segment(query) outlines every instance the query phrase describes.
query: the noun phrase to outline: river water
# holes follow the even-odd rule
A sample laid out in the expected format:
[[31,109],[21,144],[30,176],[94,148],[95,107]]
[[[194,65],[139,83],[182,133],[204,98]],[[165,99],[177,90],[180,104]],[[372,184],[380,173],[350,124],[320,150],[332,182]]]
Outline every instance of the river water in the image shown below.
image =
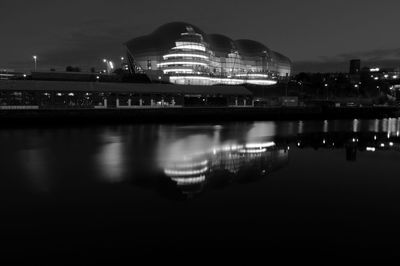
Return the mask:
[[136,125],[50,128],[0,129],[0,237],[5,245],[0,252],[13,260],[29,262],[55,256],[61,261],[68,257],[74,262],[111,260],[161,254],[174,257],[187,255],[198,258],[212,256],[240,258],[285,259],[295,256],[305,259],[323,258],[327,261],[334,259],[389,259],[397,254],[400,228],[400,137],[400,118],[377,120],[255,122],[218,124]]

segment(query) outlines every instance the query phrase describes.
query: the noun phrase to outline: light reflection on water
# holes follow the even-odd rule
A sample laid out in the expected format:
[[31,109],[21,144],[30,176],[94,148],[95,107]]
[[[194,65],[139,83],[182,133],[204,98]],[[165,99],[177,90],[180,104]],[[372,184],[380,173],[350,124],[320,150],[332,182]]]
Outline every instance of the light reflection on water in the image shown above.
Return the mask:
[[[279,259],[287,255],[287,247],[302,254],[301,246],[313,253],[325,252],[326,248],[349,245],[350,253],[354,255],[354,247],[365,246],[375,249],[385,243],[389,253],[398,248],[389,244],[398,242],[400,217],[400,182],[398,178],[400,154],[399,119],[376,120],[367,120],[234,123],[215,125],[144,125],[46,129],[0,129],[0,209],[2,214],[0,236],[15,245],[7,245],[16,255],[29,251],[31,255],[56,253],[68,246],[74,251],[84,254],[91,249],[95,251],[95,258],[99,253],[110,254],[115,261],[115,249],[131,257],[147,250],[169,250],[173,254],[212,248],[219,251],[224,246],[231,252],[236,248],[243,252],[243,246],[252,251],[259,248],[263,257],[266,250],[280,250]],[[63,257],[70,255],[67,249]]]
[[48,166],[46,160],[46,150],[39,148],[33,149],[24,149],[19,152],[19,159],[23,162],[22,166],[27,176],[29,176],[28,182],[29,180],[34,190],[41,192],[46,192],[50,190],[50,186],[51,180],[49,180],[48,170]]
[[122,136],[117,135],[113,135],[112,133],[107,132],[101,135],[102,143],[100,151],[97,157],[97,163],[99,171],[99,175],[109,182],[114,183],[123,181],[124,177],[123,175],[125,167],[124,164],[124,156],[123,152],[125,145],[122,141]]
[[9,166],[0,170],[3,176],[12,173],[20,177],[24,183],[39,192],[48,192],[56,187],[57,180],[86,182],[103,182],[115,184],[127,183],[134,184],[151,182],[146,186],[156,186],[160,179],[167,180],[183,194],[191,198],[222,180],[225,185],[237,182],[254,181],[279,171],[289,165],[289,147],[297,148],[296,153],[308,148],[332,150],[345,150],[343,157],[350,161],[356,161],[358,152],[399,151],[399,141],[400,119],[364,120],[356,120],[344,121],[310,121],[238,123],[215,125],[149,125],[71,129],[65,130],[27,130],[25,135],[22,130],[0,130],[0,141],[2,145],[1,156],[10,162]]

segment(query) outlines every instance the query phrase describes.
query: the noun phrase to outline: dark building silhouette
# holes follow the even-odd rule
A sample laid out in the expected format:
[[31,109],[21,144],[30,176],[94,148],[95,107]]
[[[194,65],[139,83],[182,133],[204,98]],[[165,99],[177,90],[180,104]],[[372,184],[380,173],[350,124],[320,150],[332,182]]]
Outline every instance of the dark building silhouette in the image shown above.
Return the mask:
[[361,69],[361,60],[359,59],[354,59],[350,61],[350,72],[348,73],[353,74],[359,74]]

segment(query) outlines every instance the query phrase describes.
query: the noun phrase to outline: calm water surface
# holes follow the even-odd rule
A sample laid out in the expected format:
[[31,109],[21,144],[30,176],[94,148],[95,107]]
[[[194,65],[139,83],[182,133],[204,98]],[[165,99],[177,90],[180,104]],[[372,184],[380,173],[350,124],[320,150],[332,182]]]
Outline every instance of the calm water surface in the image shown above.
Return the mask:
[[309,259],[323,257],[328,261],[335,259],[387,259],[397,257],[400,227],[400,137],[400,119],[378,120],[263,122],[236,123],[205,125],[200,124],[166,125],[135,125],[37,129],[0,129],[0,239],[4,245],[0,252],[18,262],[40,260],[55,255],[60,262],[67,258],[79,263],[88,258],[93,262],[119,258],[135,258],[140,255],[189,256],[200,258],[212,254],[220,257],[261,258],[267,261],[272,258],[286,259],[294,256]]

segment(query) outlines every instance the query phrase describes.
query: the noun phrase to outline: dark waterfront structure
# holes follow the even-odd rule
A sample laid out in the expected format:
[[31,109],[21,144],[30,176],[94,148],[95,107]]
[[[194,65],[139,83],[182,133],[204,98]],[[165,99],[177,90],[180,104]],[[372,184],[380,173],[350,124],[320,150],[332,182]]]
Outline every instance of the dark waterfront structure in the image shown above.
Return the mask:
[[218,34],[207,34],[198,27],[188,23],[180,22],[174,22],[163,25],[148,35],[132,39],[126,43],[129,65],[131,72],[144,72],[153,80],[164,80],[175,84],[196,85],[204,85],[227,84],[231,85],[246,84],[269,85],[276,84],[278,79],[290,77],[292,64],[289,58],[281,54],[271,50],[263,44],[252,40],[233,40],[226,36]]
[[246,88],[239,86],[179,86],[164,84],[143,84],[121,83],[85,82],[63,81],[42,81],[20,80],[18,81],[4,81],[0,82],[0,110],[37,109],[67,108],[80,109],[101,109],[114,108],[118,109],[151,108],[173,108],[193,106],[206,106],[210,107],[217,106],[221,107],[234,106],[253,106],[252,95]]

